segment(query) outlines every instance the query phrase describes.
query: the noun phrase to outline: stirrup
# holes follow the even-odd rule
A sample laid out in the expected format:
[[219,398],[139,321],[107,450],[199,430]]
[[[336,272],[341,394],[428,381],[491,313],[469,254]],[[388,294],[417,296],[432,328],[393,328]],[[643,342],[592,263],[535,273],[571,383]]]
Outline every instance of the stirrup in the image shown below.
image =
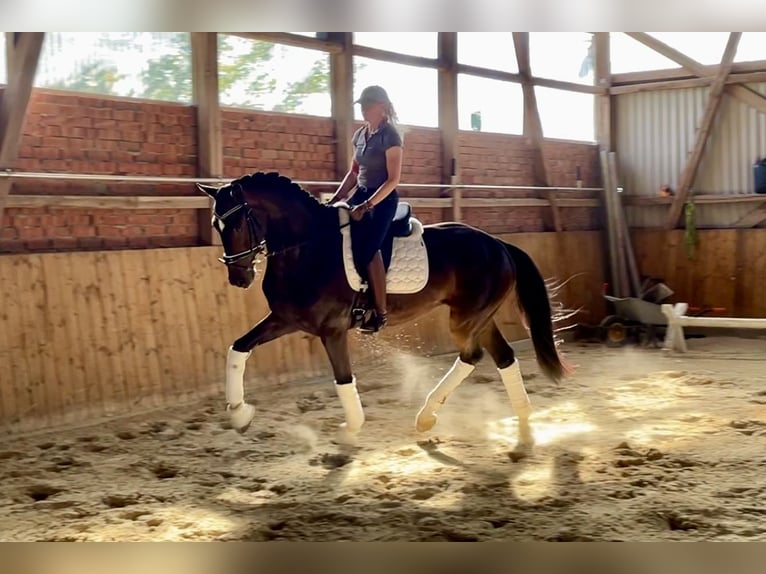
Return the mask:
[[360,326],[360,332],[367,334],[372,334],[380,331],[387,324],[387,312],[381,313],[374,309],[373,309],[368,316],[362,323]]

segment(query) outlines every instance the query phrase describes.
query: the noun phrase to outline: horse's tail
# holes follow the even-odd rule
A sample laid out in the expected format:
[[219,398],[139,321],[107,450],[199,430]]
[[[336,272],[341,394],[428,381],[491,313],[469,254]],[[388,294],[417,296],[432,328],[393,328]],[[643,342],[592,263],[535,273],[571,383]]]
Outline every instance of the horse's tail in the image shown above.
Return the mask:
[[558,352],[554,338],[552,309],[546,284],[543,277],[535,263],[525,251],[509,243],[503,242],[515,265],[516,271],[516,286],[517,300],[521,311],[526,317],[529,331],[539,366],[545,375],[557,382],[572,371],[566,363]]

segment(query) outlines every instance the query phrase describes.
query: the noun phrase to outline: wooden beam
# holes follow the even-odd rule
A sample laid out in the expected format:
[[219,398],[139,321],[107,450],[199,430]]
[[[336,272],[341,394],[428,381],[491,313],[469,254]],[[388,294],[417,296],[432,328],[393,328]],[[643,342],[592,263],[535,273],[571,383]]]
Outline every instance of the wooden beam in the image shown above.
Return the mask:
[[[458,104],[457,67],[457,44],[458,40],[456,32],[438,32],[438,58],[445,66],[438,71],[438,91],[439,125],[441,140],[441,154],[442,164],[441,183],[453,185],[460,182],[458,161],[459,155],[458,137],[459,129]],[[451,217],[453,221],[461,221],[462,217],[461,202],[463,192],[459,189],[452,189],[452,196],[453,203]]]
[[739,219],[734,225],[735,228],[751,228],[757,226],[766,219],[766,205],[762,204],[749,212]]
[[766,98],[748,87],[741,85],[736,85],[734,86],[727,86],[726,91],[737,98],[741,101],[749,105],[760,112],[766,114]]
[[10,79],[12,72],[15,62],[15,54],[17,41],[21,33],[13,32],[5,32],[5,41],[6,77]]
[[676,195],[670,208],[666,224],[666,229],[672,229],[676,227],[683,211],[684,204],[695,178],[717,110],[723,96],[724,82],[730,71],[742,32],[731,32],[721,62],[720,66],[710,91],[708,100],[691,154],[683,171],[681,177]]
[[[44,208],[48,207],[67,208],[116,209],[209,209],[209,200],[205,195],[193,196],[106,196],[68,195],[14,195],[8,196],[7,207],[16,208]],[[207,222],[210,226],[210,217]]]
[[[710,74],[707,67],[646,33],[641,32],[629,33],[626,34],[679,64],[699,77],[704,77]],[[760,111],[766,114],[766,98],[751,90],[741,85],[736,84],[722,87],[729,94],[754,107]],[[720,68],[714,73],[716,78],[720,76],[719,72]],[[728,70],[731,71],[731,63]]]
[[343,46],[336,42],[328,40],[322,40],[317,38],[284,32],[225,32],[226,34],[243,38],[286,45],[303,48],[319,50],[331,53],[339,53],[343,50]]
[[620,255],[620,275],[628,296],[642,297],[639,271],[632,244],[630,231],[622,201],[622,194],[616,190],[621,185],[615,152],[610,152],[608,156],[609,168],[614,188],[606,191],[612,192],[615,206],[618,228],[619,243],[618,248]]
[[351,49],[352,33],[348,32],[334,32],[327,35],[334,44],[342,47],[341,51],[330,54],[330,74],[332,99],[332,114],[335,129],[336,177],[341,180],[349,170],[353,154],[351,142],[354,124],[353,61]]
[[[694,200],[695,204],[728,204],[761,203],[766,202],[766,195],[762,194],[742,194],[734,193],[732,194],[709,194],[695,195]],[[670,205],[673,201],[673,197],[651,196],[626,196],[624,200],[625,205],[640,207],[662,205]]]
[[618,241],[617,220],[614,204],[614,190],[615,186],[613,181],[608,159],[609,155],[608,151],[600,148],[599,153],[601,170],[604,190],[603,193],[603,202],[605,214],[605,233],[607,237],[607,249],[609,265],[609,271],[611,282],[611,291],[614,296],[621,297],[625,295],[625,289],[622,284],[619,269],[620,249]]
[[[44,208],[48,207],[67,208],[112,209],[195,209],[203,210],[209,208],[209,199],[201,194],[197,196],[136,196],[50,195],[19,195],[15,194],[8,197],[7,208]],[[465,198],[463,207],[489,208],[496,207],[548,207],[551,203],[543,198]],[[407,197],[406,201],[414,207],[449,208],[453,201],[449,198],[429,198]],[[559,200],[561,208],[590,208],[599,206],[598,200],[590,198],[570,198]]]
[[352,52],[354,56],[362,57],[412,66],[433,68],[440,69],[444,64],[437,59],[398,53],[391,51],[354,44],[352,47]]
[[[548,186],[549,184],[544,155],[543,146],[544,137],[537,104],[534,85],[531,80],[532,76],[529,52],[529,32],[512,32],[513,40],[524,100],[524,135],[531,146],[533,154],[533,173],[536,186]],[[551,193],[548,197],[551,204],[551,213],[553,221],[553,226],[556,231],[563,231],[560,214],[557,206],[555,193]]]
[[[457,64],[457,73],[498,80],[517,83],[521,83],[522,79],[520,74],[516,73],[463,64]],[[605,90],[599,87],[571,82],[530,76],[531,84],[538,86],[590,94],[602,94]]]
[[610,36],[609,32],[594,33],[595,55],[595,69],[594,82],[598,88],[606,89],[607,93],[596,97],[596,135],[598,143],[601,149],[609,152],[613,150],[612,110],[610,93],[611,83],[610,46]]
[[[682,79],[614,86],[610,90],[611,95],[617,95],[671,89],[685,89],[709,86],[713,81],[713,77],[698,77],[696,78]],[[730,75],[725,81],[725,85],[766,82],[766,72],[749,72],[751,73],[734,74]]]
[[626,35],[641,43],[699,76],[705,76],[707,72],[706,68],[700,63],[649,34],[644,32],[625,32]]
[[[645,71],[638,72],[616,73],[612,75],[612,85],[617,86],[645,83],[660,81],[690,79],[696,76],[688,71],[690,70],[683,68],[675,68]],[[732,75],[746,74],[766,71],[766,59],[761,61],[743,62],[738,62],[733,64],[731,70]],[[717,68],[716,65],[699,65],[706,70],[703,76],[714,76]]]
[[[0,103],[0,169],[7,169],[12,168],[17,158],[18,151],[22,136],[22,131],[31,94],[35,75],[44,38],[44,33],[32,32],[24,32],[15,36],[15,43],[12,60],[8,72],[8,83]],[[0,228],[2,224],[4,206],[9,194],[12,184],[10,179],[0,180]]]
[[586,84],[580,84],[573,82],[563,81],[545,78],[541,78],[536,76],[531,76],[531,83],[535,86],[545,87],[562,90],[590,94],[602,94],[606,92],[606,90],[599,87]]
[[[613,96],[624,94],[634,94],[640,92],[651,92],[657,90],[681,90],[691,88],[701,88],[709,85],[713,83],[713,77],[706,77],[704,78],[689,78],[685,80],[667,80],[659,82],[650,82],[639,84],[630,84],[622,86],[612,86],[609,91]],[[726,85],[766,82],[766,72],[750,72],[743,74],[731,74],[726,80]]]
[[[223,149],[221,115],[219,100],[217,33],[211,32],[191,32],[192,60],[193,102],[196,107],[197,117],[198,175],[205,178],[209,177],[216,178],[223,176]],[[208,199],[208,208],[199,210],[198,221],[199,237],[203,244],[216,245],[220,244],[220,237],[211,227],[211,215],[212,199]]]

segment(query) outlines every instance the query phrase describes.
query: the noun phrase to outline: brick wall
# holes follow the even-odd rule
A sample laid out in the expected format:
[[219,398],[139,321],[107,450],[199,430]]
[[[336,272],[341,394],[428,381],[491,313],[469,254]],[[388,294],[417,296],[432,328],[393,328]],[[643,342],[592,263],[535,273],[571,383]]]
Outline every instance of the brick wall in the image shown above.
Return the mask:
[[335,145],[334,122],[328,118],[228,109],[222,112],[223,145],[224,149],[224,174],[234,177],[257,171],[278,171],[295,180],[335,181]]
[[[459,153],[458,159],[463,183],[481,185],[530,185],[534,183],[533,160],[533,151],[527,139],[522,136],[471,132],[459,132]],[[596,145],[581,143],[548,140],[544,143],[543,155],[550,186],[576,187],[576,169],[579,164],[583,187],[597,187],[601,185],[598,149]],[[479,226],[491,233],[534,232],[553,229],[552,211],[547,207],[463,208],[463,217],[467,223]],[[600,227],[599,211],[592,208],[567,208],[561,210],[563,230],[592,230]],[[534,190],[469,189],[464,190],[464,196],[492,198],[545,198],[548,194]],[[582,198],[593,197],[593,193],[584,191],[560,192],[569,198]]]
[[[195,109],[187,105],[87,95],[38,88],[33,92],[23,131],[17,168],[26,171],[192,177],[196,175],[197,150]],[[196,210],[119,210],[59,208],[5,209],[0,236],[0,252],[158,247],[198,244]],[[235,177],[258,170],[277,170],[296,180],[335,180],[334,126],[332,119],[225,108],[222,113],[225,176]],[[531,152],[523,137],[461,131],[459,163],[464,183],[522,185],[533,182]],[[11,194],[126,195],[195,195],[198,191],[190,184],[141,184],[86,182],[15,181]],[[440,130],[406,126],[403,180],[408,183],[439,183],[441,179]],[[575,166],[580,165],[585,186],[600,186],[597,149],[593,145],[548,141],[544,150],[552,185],[574,185]],[[466,221],[494,233],[551,229],[549,208],[469,208],[464,210]],[[597,209],[565,209],[565,230],[599,228]],[[417,214],[425,224],[451,218],[450,210],[420,208]],[[465,193],[477,197],[505,197],[536,196],[536,192],[507,192],[496,190],[472,190]],[[403,197],[438,197],[442,190],[421,188],[401,191]],[[333,187],[312,186],[311,192],[331,191]]]

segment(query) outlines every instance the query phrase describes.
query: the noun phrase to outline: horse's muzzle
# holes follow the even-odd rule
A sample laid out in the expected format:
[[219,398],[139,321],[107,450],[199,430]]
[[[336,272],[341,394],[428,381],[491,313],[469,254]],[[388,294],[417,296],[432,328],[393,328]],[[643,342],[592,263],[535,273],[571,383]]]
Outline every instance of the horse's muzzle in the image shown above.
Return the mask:
[[230,270],[229,277],[229,283],[233,286],[245,289],[249,288],[255,280],[255,272],[251,269],[246,271],[236,271]]

